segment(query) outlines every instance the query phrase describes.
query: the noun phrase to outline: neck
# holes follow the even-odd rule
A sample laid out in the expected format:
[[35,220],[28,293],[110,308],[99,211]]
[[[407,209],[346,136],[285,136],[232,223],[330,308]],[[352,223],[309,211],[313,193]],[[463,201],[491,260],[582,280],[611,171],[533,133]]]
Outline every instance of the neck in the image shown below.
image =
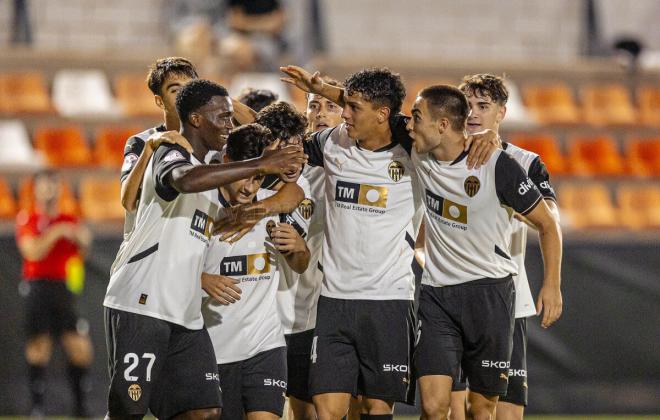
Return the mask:
[[205,158],[209,150],[205,143],[201,138],[197,136],[195,132],[185,125],[180,132],[189,142],[193,149],[193,154],[200,162],[204,162],[204,158]]
[[377,150],[388,145],[392,142],[392,133],[390,129],[389,124],[382,124],[367,137],[358,140],[360,147],[364,149],[372,151]]
[[239,204],[232,200],[230,195],[227,190],[223,187],[222,186],[218,188],[220,194],[229,205],[233,206]]
[[178,115],[172,115],[166,112],[164,114],[164,120],[165,126],[167,131],[179,131],[180,127],[180,121]]
[[465,134],[462,132],[447,132],[444,136],[444,138],[437,147],[430,152],[435,159],[441,161],[454,161],[463,152],[466,138]]

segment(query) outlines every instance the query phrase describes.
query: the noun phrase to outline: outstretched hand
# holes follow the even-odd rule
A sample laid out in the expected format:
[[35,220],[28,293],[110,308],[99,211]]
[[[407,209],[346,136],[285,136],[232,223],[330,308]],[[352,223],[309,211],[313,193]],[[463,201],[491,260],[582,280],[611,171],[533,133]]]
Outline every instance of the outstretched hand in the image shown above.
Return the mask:
[[236,242],[253,229],[255,225],[267,215],[267,210],[261,202],[244,204],[225,209],[224,213],[214,223],[214,228],[213,233],[220,236],[220,241],[231,243]]
[[313,74],[302,68],[297,66],[290,65],[288,66],[280,67],[280,70],[289,77],[282,77],[281,81],[292,85],[308,93],[319,93],[323,86],[323,82],[318,71]]
[[154,152],[162,143],[176,144],[182,147],[191,154],[193,153],[193,148],[185,137],[176,131],[167,131],[165,132],[157,132],[151,135],[148,140],[148,143]]

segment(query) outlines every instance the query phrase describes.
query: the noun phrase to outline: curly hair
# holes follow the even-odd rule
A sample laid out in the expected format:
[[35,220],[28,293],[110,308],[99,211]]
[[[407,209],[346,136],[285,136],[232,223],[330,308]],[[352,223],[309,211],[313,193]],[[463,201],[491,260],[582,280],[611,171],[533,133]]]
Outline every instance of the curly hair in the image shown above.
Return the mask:
[[427,101],[429,111],[435,119],[444,117],[449,120],[453,130],[458,131],[464,130],[470,110],[468,101],[464,93],[460,90],[452,86],[444,85],[435,85],[423,89],[418,95]]
[[390,116],[393,116],[400,112],[403,101],[406,95],[406,90],[399,74],[391,72],[388,68],[369,68],[360,71],[349,76],[343,83],[347,94],[351,95],[355,93],[360,93],[364,99],[377,105],[390,108]]
[[295,109],[291,104],[284,102],[278,102],[268,106],[263,109],[256,115],[255,122],[264,126],[270,129],[275,139],[285,140],[297,135],[304,135],[308,122],[306,117]]
[[226,147],[226,155],[233,161],[241,161],[260,157],[265,147],[271,143],[273,139],[271,131],[267,128],[261,125],[255,123],[251,123],[239,127],[232,130],[228,137]]
[[473,95],[490,98],[494,102],[502,106],[506,104],[508,100],[509,94],[504,82],[504,78],[490,74],[476,74],[465,76],[458,88],[466,95]]
[[166,78],[173,74],[189,77],[196,80],[198,76],[196,69],[192,63],[185,58],[179,57],[168,57],[157,60],[149,68],[149,72],[147,76],[147,83],[149,88],[154,95],[162,95],[161,91]]
[[180,120],[186,124],[191,113],[197,110],[211,101],[212,97],[217,96],[228,97],[228,92],[224,87],[214,82],[203,79],[196,79],[186,84],[178,93],[176,97],[176,107]]
[[238,101],[244,104],[252,109],[257,112],[261,111],[262,109],[278,100],[278,95],[275,93],[267,89],[256,89],[248,88],[243,90],[238,98]]

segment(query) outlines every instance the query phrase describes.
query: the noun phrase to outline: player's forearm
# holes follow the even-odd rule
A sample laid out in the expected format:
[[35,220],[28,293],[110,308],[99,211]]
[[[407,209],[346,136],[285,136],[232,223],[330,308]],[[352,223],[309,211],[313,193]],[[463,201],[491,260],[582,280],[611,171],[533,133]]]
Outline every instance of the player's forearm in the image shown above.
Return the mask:
[[270,216],[282,213],[289,213],[295,210],[305,197],[304,192],[296,183],[285,183],[279,190],[277,193],[265,199],[261,202],[266,210],[266,215]]
[[291,252],[285,256],[287,263],[296,273],[301,274],[307,269],[311,255],[306,245],[305,244],[304,250],[297,252]]
[[561,278],[562,241],[562,235],[558,221],[552,220],[538,226],[540,243],[544,264],[544,281],[543,286],[560,288]]
[[129,212],[136,211],[139,193],[143,178],[143,176],[149,161],[153,153],[152,147],[145,146],[144,150],[140,155],[133,168],[126,179],[121,186],[121,204],[124,209]]
[[345,105],[344,96],[344,92],[343,88],[329,84],[324,82],[321,88],[318,92],[312,92],[322,96],[338,105],[343,108]]
[[233,116],[241,125],[245,125],[254,122],[257,113],[253,109],[246,105],[233,98],[231,99],[234,111]]
[[194,193],[212,190],[236,181],[258,175],[262,173],[260,166],[260,158],[236,162],[206,165],[188,166],[176,168],[170,173],[172,187],[181,193]]

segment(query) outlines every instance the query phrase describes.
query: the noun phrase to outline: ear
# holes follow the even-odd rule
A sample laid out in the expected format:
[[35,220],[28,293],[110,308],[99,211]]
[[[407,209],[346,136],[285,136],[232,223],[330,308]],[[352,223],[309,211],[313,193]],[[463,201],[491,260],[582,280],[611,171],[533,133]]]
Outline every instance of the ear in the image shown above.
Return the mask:
[[391,110],[387,107],[380,107],[378,111],[378,122],[382,124],[383,123],[388,122]]
[[164,103],[162,97],[159,95],[154,95],[154,99],[155,103],[159,108],[164,110]]
[[506,105],[501,105],[496,118],[498,124],[504,119],[507,110]]
[[451,124],[448,118],[442,117],[437,120],[438,131],[441,135],[442,134],[450,128]]
[[201,122],[202,116],[196,112],[192,112],[191,114],[190,112],[188,119],[188,123],[195,127],[195,128],[199,128],[201,124]]

